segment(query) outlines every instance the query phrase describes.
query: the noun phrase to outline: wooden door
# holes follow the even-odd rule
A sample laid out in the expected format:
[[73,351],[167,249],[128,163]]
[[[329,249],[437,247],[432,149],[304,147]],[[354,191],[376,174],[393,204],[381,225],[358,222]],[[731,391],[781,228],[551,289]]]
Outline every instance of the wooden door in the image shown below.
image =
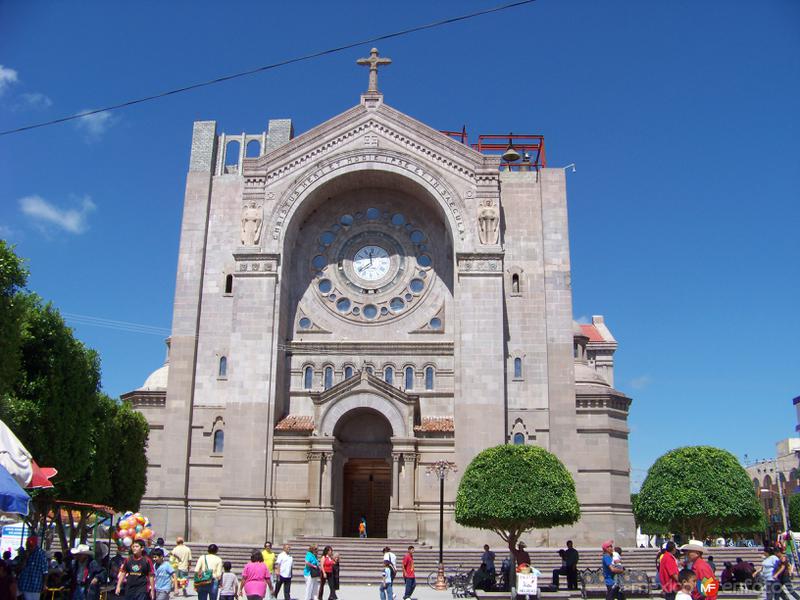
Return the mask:
[[342,526],[342,536],[358,537],[358,525],[362,516],[366,517],[368,537],[386,537],[391,494],[391,468],[385,460],[377,459],[350,459],[344,466]]

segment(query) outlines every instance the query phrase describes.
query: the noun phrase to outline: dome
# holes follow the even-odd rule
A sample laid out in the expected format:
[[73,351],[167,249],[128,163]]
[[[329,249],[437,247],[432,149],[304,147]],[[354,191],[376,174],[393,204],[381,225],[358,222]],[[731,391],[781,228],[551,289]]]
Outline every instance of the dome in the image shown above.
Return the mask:
[[150,374],[140,389],[143,390],[167,390],[167,385],[169,369],[169,364],[165,363],[164,365]]
[[575,384],[582,384],[601,385],[606,387],[610,387],[607,381],[593,368],[584,362],[575,362]]

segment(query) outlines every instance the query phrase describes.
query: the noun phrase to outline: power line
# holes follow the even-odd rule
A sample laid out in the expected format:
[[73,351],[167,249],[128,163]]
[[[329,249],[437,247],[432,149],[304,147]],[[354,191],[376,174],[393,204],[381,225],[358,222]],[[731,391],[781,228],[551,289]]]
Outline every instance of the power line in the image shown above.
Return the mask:
[[77,324],[93,326],[122,331],[162,336],[167,336],[171,334],[170,330],[165,328],[103,318],[64,312],[61,312],[62,316],[69,322]]
[[74,120],[98,113],[111,111],[185,92],[293,64],[336,53],[363,45],[394,38],[502,11],[535,2],[535,0],[520,0],[510,3],[475,12],[430,23],[371,38],[316,52],[232,74],[166,91],[152,95],[130,100],[101,108],[90,110],[47,121],[32,124],[9,130],[0,131],[0,136],[8,135]]

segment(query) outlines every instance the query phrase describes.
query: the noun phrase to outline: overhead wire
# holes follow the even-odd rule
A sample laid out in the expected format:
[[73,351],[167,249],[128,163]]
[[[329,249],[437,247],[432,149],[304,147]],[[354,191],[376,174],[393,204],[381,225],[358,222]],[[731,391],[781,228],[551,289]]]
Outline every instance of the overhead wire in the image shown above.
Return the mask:
[[86,325],[129,332],[163,336],[170,336],[170,330],[166,328],[110,319],[72,313],[62,312],[61,314],[67,322],[82,325]]
[[462,15],[441,20],[362,40],[265,65],[243,71],[188,85],[155,94],[134,99],[103,107],[16,128],[0,131],[0,136],[4,136],[62,123],[100,113],[112,111],[212,85],[328,55],[340,52],[360,46],[394,38],[506,10],[535,2],[537,0],[517,0],[517,1]]

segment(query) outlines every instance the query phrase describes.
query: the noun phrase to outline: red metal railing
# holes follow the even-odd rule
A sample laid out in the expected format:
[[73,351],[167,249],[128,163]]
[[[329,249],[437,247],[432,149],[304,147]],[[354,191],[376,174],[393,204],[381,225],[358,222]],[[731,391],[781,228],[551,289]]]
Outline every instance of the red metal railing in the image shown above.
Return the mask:
[[546,166],[546,160],[544,140],[544,136],[531,134],[484,134],[479,136],[477,143],[469,143],[465,125],[461,131],[455,131],[441,130],[442,133],[465,145],[469,144],[472,148],[482,153],[496,155],[503,155],[510,145],[520,154],[521,159],[511,162],[502,161],[500,165],[501,170],[509,170],[520,171],[537,169]]

